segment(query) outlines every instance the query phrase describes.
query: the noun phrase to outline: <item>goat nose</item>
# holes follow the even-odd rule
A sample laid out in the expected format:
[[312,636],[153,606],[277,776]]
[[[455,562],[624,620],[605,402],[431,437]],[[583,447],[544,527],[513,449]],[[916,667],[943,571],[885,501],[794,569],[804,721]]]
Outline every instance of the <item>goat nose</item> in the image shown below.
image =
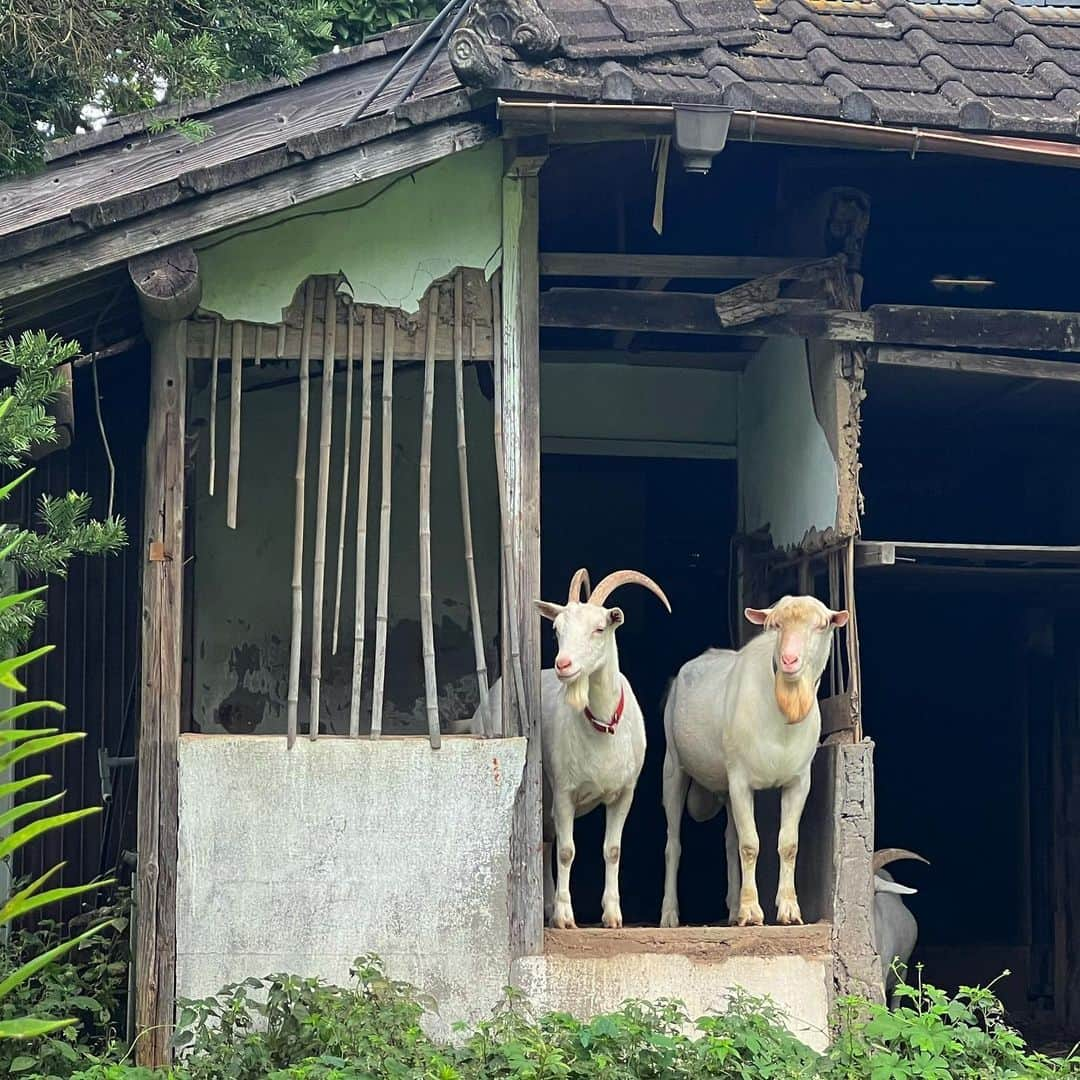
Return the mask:
[[781,654],[781,662],[786,666],[794,666],[799,661],[799,655],[796,653],[785,652]]
[[572,666],[572,662],[569,658],[557,657],[556,660],[556,668],[560,671],[564,671],[568,669]]

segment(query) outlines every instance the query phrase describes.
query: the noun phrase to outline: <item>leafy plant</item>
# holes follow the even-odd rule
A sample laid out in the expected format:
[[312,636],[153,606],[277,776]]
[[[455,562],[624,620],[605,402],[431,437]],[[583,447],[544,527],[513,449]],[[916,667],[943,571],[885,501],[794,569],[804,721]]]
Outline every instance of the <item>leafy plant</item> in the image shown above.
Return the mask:
[[[0,341],[0,368],[14,369],[15,380],[0,392],[0,465],[15,469],[22,468],[34,446],[56,441],[56,424],[46,407],[55,400],[63,381],[57,369],[79,352],[79,345],[42,333],[26,332],[19,337]],[[87,495],[70,491],[62,497],[42,496],[38,509],[41,530],[21,529],[11,525],[0,525],[0,562],[9,562],[21,573],[32,576],[65,576],[69,560],[77,555],[114,553],[127,543],[124,520],[112,517],[99,521],[89,518],[91,502]],[[24,646],[44,609],[41,589],[23,593],[17,601],[0,606],[0,656]],[[29,468],[0,488],[0,502],[5,501],[34,472]]]
[[[66,1077],[89,1061],[114,1055],[118,1045],[118,1030],[126,1002],[128,958],[127,940],[123,933],[94,936],[67,955],[41,970],[0,1003],[0,1021],[31,1012],[39,1019],[58,1020],[73,1017],[78,1021],[36,1040],[30,1045],[13,1040],[0,1041],[0,1075],[34,1073],[54,1077]],[[0,949],[0,977],[58,946],[72,930],[109,921],[121,932],[127,927],[130,903],[129,890],[123,888],[111,902],[77,917],[67,926],[41,919],[32,929],[13,928]]]
[[[29,701],[0,710],[0,775],[9,774],[16,766],[85,736],[83,732],[62,733],[56,728],[22,729],[14,727],[15,721],[31,713],[45,709],[62,713],[64,706],[52,701]],[[64,795],[60,793],[17,803],[0,815],[0,829],[12,829],[0,839],[0,858],[7,858],[42,835],[101,811],[94,807],[36,817],[39,811],[55,806]],[[65,887],[45,888],[63,868],[62,862],[12,894],[0,908],[0,927],[9,925],[20,916],[86,893],[111,882]],[[30,958],[0,979],[0,1003],[36,974],[112,924],[105,921]],[[44,1036],[75,1023],[75,1018],[51,1018],[19,1014],[0,1020],[0,1039],[24,1039]],[[22,668],[53,650],[50,645],[25,654],[0,660],[0,686],[19,694],[26,691],[18,676]],[[53,779],[46,773],[0,782],[0,806]],[[0,612],[14,607],[39,593],[41,588],[0,598]]]

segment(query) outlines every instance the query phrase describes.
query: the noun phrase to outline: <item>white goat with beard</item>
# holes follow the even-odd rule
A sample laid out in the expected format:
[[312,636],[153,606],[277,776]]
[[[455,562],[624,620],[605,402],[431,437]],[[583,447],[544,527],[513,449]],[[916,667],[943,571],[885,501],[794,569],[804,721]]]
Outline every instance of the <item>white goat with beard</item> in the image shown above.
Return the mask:
[[776,901],[778,922],[784,926],[803,922],[795,890],[795,870],[800,820],[810,788],[811,763],[820,738],[821,718],[816,695],[829,655],[834,629],[848,623],[847,611],[835,612],[812,596],[784,597],[768,610],[746,608],[746,618],[766,631],[738,651],[712,649],[683,666],[670,687],[665,706],[666,757],[664,767],[663,798],[668,830],[661,926],[678,927],[677,875],[681,851],[680,827],[684,803],[695,821],[709,820],[726,804],[728,812],[726,835],[729,921],[734,925],[763,925],[764,919],[758,896],[755,871],[760,844],[754,818],[753,792],[773,788],[781,788],[781,818],[778,841],[780,872]]
[[[651,590],[671,613],[670,603],[658,585],[642,573],[626,569],[609,574],[590,592],[588,571],[580,568],[572,578],[566,605],[538,601],[535,606],[543,617],[553,621],[559,645],[554,668],[541,671],[544,832],[544,914],[553,928],[576,928],[569,887],[571,867],[575,856],[574,820],[603,803],[607,810],[604,842],[605,884],[602,899],[602,923],[614,929],[623,925],[619,888],[619,872],[622,834],[645,757],[646,735],[643,715],[628,679],[620,670],[614,632],[625,620],[621,608],[604,608],[604,602],[620,585],[637,584]],[[500,730],[501,696],[494,684],[489,699],[495,730]],[[482,718],[479,710],[471,720],[455,727],[483,731]],[[553,891],[552,840],[556,846],[558,879]]]

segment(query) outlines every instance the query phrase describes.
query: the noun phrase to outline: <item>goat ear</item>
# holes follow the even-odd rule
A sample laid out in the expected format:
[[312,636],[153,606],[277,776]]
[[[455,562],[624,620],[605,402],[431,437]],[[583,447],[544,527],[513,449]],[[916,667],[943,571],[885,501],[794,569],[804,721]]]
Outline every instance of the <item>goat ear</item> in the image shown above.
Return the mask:
[[610,627],[618,627],[624,623],[624,614],[621,608],[616,607],[608,610],[608,618]]
[[563,605],[542,601],[535,601],[535,607],[539,614],[544,618],[554,621],[565,609]]
[[833,627],[843,627],[849,622],[849,613],[845,610],[835,611],[830,613],[830,622]]
[[747,607],[744,612],[746,619],[751,623],[759,626],[764,625],[766,621],[771,613],[771,609],[756,609]]

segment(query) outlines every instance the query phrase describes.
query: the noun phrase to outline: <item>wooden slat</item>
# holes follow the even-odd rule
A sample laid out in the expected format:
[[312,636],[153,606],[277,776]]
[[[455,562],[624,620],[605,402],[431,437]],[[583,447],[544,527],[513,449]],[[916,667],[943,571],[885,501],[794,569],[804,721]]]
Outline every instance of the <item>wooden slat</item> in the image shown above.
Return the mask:
[[845,692],[821,700],[819,704],[822,722],[821,734],[823,738],[841,731],[853,731],[855,726],[851,703],[850,695]]
[[180,205],[95,234],[83,240],[73,240],[0,266],[0,295],[10,297],[144,253],[209,234],[239,222],[246,222],[391,173],[409,172],[454,153],[481,145],[491,137],[491,130],[483,125],[468,122],[440,124],[406,134],[399,134],[307,163]]
[[139,1032],[134,1054],[139,1065],[160,1066],[167,1063],[174,1018],[176,932],[175,916],[178,818],[177,744],[180,731],[184,560],[184,482],[186,400],[185,323],[161,324],[152,331],[150,421],[146,445],[145,504],[145,540],[147,548],[142,587],[143,597],[140,729],[138,743],[138,839],[135,1020]]
[[1039,565],[1060,565],[1080,567],[1080,546],[996,545],[897,541],[879,542],[859,541],[856,547],[857,565],[862,567],[898,564],[898,560],[945,559],[970,563],[1027,563]]
[[539,273],[544,276],[593,277],[660,277],[676,279],[742,280],[775,273],[785,273],[810,260],[793,257],[727,256],[704,256],[653,254],[544,252],[539,255]]
[[1050,361],[1038,359],[881,345],[869,349],[868,361],[879,365],[939,370],[970,374],[1031,379],[1044,379],[1080,382],[1080,364],[1073,364],[1066,361]]
[[543,326],[713,335],[792,336],[858,343],[904,344],[933,347],[1010,348],[1057,352],[1080,352],[1080,314],[1067,312],[879,305],[862,312],[796,310],[735,327],[724,327],[715,311],[715,298],[710,294],[557,288],[540,295],[540,321]]

